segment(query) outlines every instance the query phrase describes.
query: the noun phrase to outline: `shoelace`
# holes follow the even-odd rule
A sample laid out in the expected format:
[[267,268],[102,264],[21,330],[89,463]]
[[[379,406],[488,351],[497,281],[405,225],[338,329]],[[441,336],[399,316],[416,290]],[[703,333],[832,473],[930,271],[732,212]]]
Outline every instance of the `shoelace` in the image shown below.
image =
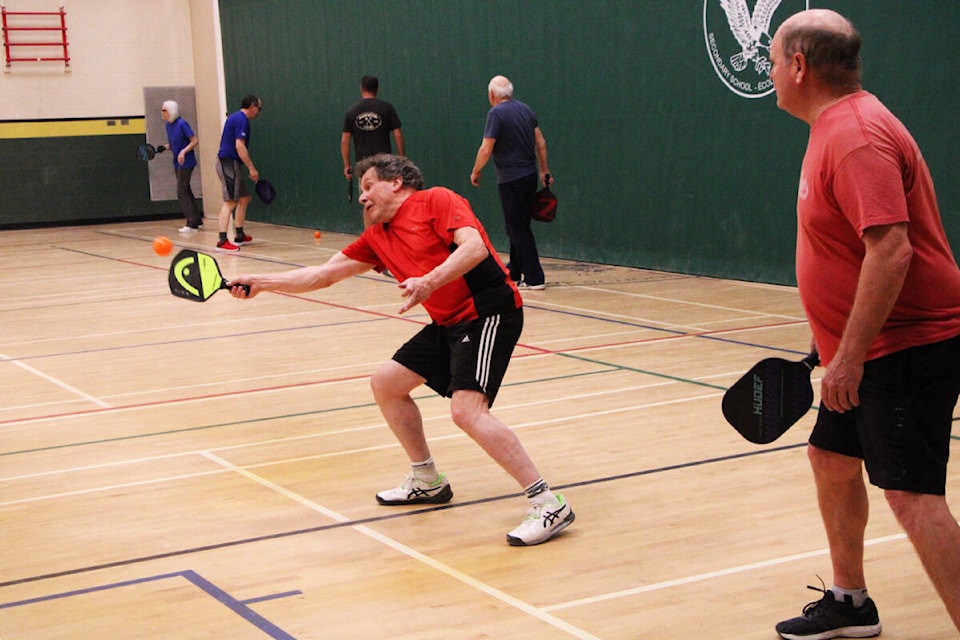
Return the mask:
[[526,512],[524,520],[527,521],[539,520],[541,511],[543,504],[537,504],[535,505],[531,505]]
[[561,508],[562,502],[555,505],[544,503],[537,503],[531,505],[526,514],[525,521],[534,520],[541,520],[543,516],[543,510],[547,508]]
[[804,615],[819,605],[827,595],[827,591],[824,583],[821,577],[817,575],[822,587],[807,585],[808,589],[816,591],[822,594],[821,598],[816,601],[810,602],[804,607],[802,612]]

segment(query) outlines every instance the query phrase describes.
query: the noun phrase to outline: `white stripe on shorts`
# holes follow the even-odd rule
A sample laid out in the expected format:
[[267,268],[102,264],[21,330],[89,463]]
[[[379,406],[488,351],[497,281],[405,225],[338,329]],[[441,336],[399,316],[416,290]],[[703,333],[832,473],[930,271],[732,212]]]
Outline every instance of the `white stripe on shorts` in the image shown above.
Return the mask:
[[496,334],[500,321],[500,314],[486,318],[481,332],[481,336],[475,376],[484,393],[486,393],[486,389],[489,378],[489,371],[496,339]]

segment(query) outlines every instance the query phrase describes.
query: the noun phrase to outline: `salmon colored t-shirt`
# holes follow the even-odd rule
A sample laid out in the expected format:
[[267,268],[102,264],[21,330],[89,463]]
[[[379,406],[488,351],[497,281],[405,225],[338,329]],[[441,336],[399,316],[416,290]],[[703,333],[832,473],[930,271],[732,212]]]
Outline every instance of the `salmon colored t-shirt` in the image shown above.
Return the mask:
[[801,170],[797,207],[798,223],[796,267],[799,290],[823,363],[828,364],[835,354],[853,303],[865,249],[861,236],[866,228],[908,222],[913,256],[904,284],[894,307],[867,354],[867,361],[913,346],[937,342],[960,334],[960,273],[944,231],[930,173],[918,146],[906,128],[875,96],[863,90],[826,109],[813,124]]

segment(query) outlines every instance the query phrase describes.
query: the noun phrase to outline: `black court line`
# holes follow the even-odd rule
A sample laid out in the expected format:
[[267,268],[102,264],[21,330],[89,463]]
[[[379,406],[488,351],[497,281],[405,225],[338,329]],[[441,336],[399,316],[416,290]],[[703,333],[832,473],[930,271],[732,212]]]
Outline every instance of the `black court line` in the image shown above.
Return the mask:
[[[511,493],[463,502],[434,506],[380,516],[376,516],[245,538],[105,563],[74,568],[51,573],[0,582],[2,588],[114,568],[128,566],[264,542],[384,522],[397,519],[414,517],[425,513],[466,508],[478,505],[516,499],[523,493]],[[725,462],[799,448],[806,447],[805,443],[781,446],[647,469],[604,477],[552,486],[551,489],[559,491],[564,489],[596,485]]]
[[[719,333],[742,331],[743,328],[724,330],[708,333],[701,332],[693,333],[625,320],[595,316],[589,314],[551,308],[528,303],[525,298],[523,306],[527,308],[603,322],[667,333],[673,335],[695,337],[720,341],[738,345],[770,350],[775,352],[806,356],[806,352],[774,347],[720,337]],[[241,252],[232,256],[247,260],[287,266],[294,268],[301,268],[309,265],[274,259],[260,255],[245,255]],[[97,257],[156,269],[157,267],[125,259],[115,258],[67,247],[58,246],[57,248],[93,257]],[[121,232],[113,232],[99,231],[103,235],[148,242],[153,240]],[[361,274],[357,277],[395,286],[396,281],[385,279],[381,276]],[[798,319],[797,323],[806,322]],[[203,250],[202,245],[198,250]]]
[[[395,514],[348,521],[230,541],[97,565],[82,567],[0,583],[0,588],[105,569],[130,565],[267,541],[356,526],[360,526],[437,511],[467,507],[515,498],[519,494],[509,494],[449,505],[443,505]],[[556,490],[586,486],[723,462],[807,446],[805,442],[800,444],[782,446],[667,466],[555,486]],[[545,311],[583,317],[593,320],[665,332],[680,337],[686,336],[717,340],[750,347],[804,355],[799,352],[704,334],[694,334],[615,319],[606,318],[530,305],[525,306]],[[608,367],[612,370],[627,370],[680,382],[684,382],[721,390],[725,387],[688,379],[617,365],[562,352],[546,351],[545,353],[573,358]],[[247,259],[259,259],[248,255]],[[135,437],[149,437],[145,434]]]

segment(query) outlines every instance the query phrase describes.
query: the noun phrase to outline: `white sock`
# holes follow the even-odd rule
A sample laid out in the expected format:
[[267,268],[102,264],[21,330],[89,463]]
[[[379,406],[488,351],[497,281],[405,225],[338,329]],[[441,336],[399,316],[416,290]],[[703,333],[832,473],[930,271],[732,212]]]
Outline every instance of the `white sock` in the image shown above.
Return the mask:
[[431,484],[435,483],[439,478],[439,474],[436,469],[432,456],[423,462],[411,463],[412,472],[414,477],[424,482]]
[[833,585],[830,590],[838,602],[845,602],[845,596],[850,596],[852,601],[853,606],[859,608],[864,604],[868,596],[867,588],[859,589],[844,589]]
[[559,502],[545,481],[541,477],[523,490],[525,494],[531,502],[547,503],[556,504]]

